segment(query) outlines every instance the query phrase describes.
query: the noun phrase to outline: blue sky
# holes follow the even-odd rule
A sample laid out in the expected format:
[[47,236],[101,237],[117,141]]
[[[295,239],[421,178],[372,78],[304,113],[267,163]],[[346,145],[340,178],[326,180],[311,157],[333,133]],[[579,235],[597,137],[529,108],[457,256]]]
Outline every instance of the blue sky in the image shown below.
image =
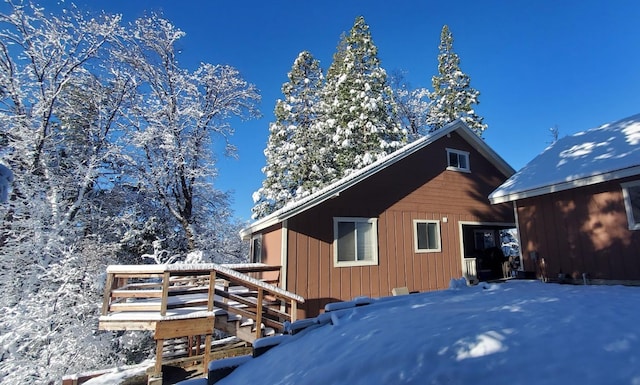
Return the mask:
[[74,2],[82,9],[123,14],[127,21],[158,10],[188,35],[178,43],[182,50],[181,63],[192,70],[201,62],[231,65],[239,69],[246,80],[257,85],[262,95],[262,119],[236,123],[233,142],[238,148],[239,160],[219,158],[217,188],[233,191],[233,207],[238,217],[249,220],[252,206],[251,193],[261,186],[265,146],[276,100],[282,96],[280,89],[299,51],[310,50],[325,70],[330,64],[341,33],[350,29],[356,16],[363,15],[369,26],[383,66],[387,71],[402,70],[413,87],[431,87],[431,77],[436,73],[439,37],[442,26],[448,24],[454,36],[454,49],[460,56],[462,70],[471,76],[471,86],[481,91],[480,104],[475,108],[489,126],[485,135],[486,142],[517,170],[542,151],[551,139],[549,128],[556,125],[563,136],[640,112],[640,1],[547,0],[535,1],[405,1],[360,0],[296,1],[292,0],[252,1],[172,1],[130,0],[90,1],[85,0]]

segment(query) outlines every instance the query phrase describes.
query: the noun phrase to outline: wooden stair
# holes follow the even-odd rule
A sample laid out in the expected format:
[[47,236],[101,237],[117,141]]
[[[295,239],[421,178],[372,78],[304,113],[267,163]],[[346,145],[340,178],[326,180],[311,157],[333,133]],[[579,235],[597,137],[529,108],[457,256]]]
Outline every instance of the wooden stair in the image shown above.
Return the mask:
[[156,341],[156,363],[150,384],[162,384],[161,373],[162,365],[171,362],[198,361],[206,365],[211,360],[213,349],[212,338],[216,330],[235,337],[245,343],[251,343],[259,338],[283,332],[285,322],[296,321],[297,305],[304,302],[303,298],[273,285],[270,273],[279,271],[281,267],[260,264],[223,265],[215,264],[177,265],[112,265],[107,268],[107,280],[99,326],[99,330],[152,330]]

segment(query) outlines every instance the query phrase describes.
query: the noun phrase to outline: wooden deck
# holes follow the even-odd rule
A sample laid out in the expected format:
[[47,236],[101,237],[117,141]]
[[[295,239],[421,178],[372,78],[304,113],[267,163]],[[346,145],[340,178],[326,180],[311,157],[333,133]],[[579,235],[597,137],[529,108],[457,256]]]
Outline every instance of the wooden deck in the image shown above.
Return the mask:
[[285,321],[295,321],[298,304],[305,302],[302,297],[279,288],[264,278],[270,272],[279,271],[280,267],[261,264],[222,265],[216,264],[206,264],[188,265],[173,264],[169,265],[113,265],[108,267],[102,312],[99,322],[99,330],[153,330],[156,343],[156,353],[155,378],[160,377],[159,381],[149,383],[161,383],[161,368],[164,360],[163,351],[167,341],[184,338],[198,342],[183,351],[186,357],[202,361],[205,366],[211,360],[212,336],[215,330],[222,331],[249,343],[265,335],[282,332]]

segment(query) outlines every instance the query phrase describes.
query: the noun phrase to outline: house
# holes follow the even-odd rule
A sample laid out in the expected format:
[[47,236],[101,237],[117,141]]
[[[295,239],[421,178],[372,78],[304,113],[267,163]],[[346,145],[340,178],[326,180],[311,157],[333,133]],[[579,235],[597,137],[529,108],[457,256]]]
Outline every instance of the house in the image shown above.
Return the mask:
[[538,276],[546,279],[609,280],[619,281],[640,280],[640,114],[559,139],[494,191],[489,197],[491,202],[497,204],[513,202],[517,215],[518,229],[525,269],[536,272]]
[[423,291],[447,288],[452,278],[460,278],[466,273],[469,279],[476,279],[475,274],[502,274],[499,260],[490,262],[489,257],[497,258],[494,252],[500,245],[499,230],[516,227],[512,204],[491,205],[486,197],[515,171],[461,121],[455,121],[447,126],[406,146],[399,150],[303,199],[295,201],[241,230],[242,239],[251,240],[251,261],[282,266],[279,279],[281,287],[305,298],[305,304],[299,309],[298,318],[318,315],[327,303],[352,299],[359,296],[390,296],[394,288],[406,287],[410,291]]

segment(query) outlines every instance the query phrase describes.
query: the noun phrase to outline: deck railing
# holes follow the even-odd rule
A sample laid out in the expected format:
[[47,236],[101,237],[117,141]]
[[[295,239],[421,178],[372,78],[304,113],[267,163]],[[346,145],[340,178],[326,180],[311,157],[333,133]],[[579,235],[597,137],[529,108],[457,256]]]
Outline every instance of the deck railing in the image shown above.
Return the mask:
[[108,266],[101,321],[101,329],[118,330],[146,329],[155,331],[157,321],[175,319],[214,316],[224,312],[242,317],[254,321],[256,326],[256,338],[260,336],[260,325],[282,331],[284,321],[295,321],[298,303],[303,303],[304,299],[296,294],[288,292],[262,279],[261,275],[268,272],[279,271],[280,267],[261,264],[222,265],[218,264],[203,264],[189,265],[172,264],[168,265],[114,265]]
[[279,271],[280,267],[260,264],[225,265],[213,264],[168,264],[164,265],[112,265],[107,267],[107,277],[99,326],[100,330],[153,330],[156,343],[156,362],[148,384],[162,383],[162,369],[164,342],[171,339],[196,336],[196,353],[189,344],[187,355],[189,359],[199,358],[202,350],[200,336],[204,336],[203,373],[211,357],[212,336],[214,329],[222,330],[250,342],[263,336],[263,327],[283,331],[285,321],[295,321],[298,303],[304,303],[304,298],[273,285],[273,273]]

